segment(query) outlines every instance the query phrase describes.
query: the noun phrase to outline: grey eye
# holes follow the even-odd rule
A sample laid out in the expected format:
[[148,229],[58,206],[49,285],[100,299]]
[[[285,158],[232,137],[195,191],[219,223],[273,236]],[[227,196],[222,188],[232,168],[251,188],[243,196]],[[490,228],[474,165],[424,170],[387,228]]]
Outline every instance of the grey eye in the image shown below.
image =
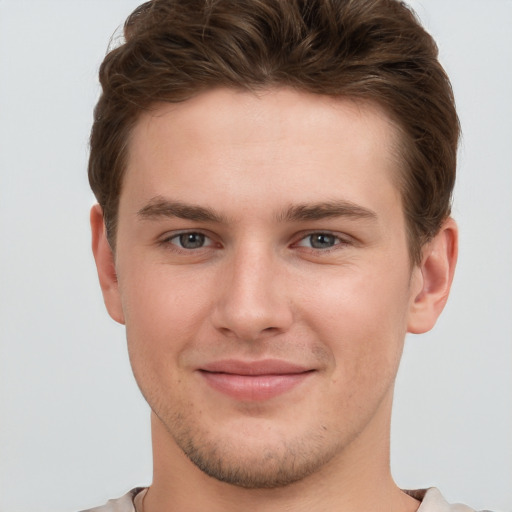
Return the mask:
[[311,247],[317,249],[324,249],[333,247],[337,241],[337,237],[333,235],[326,233],[314,233],[308,237],[309,242]]
[[180,246],[185,249],[195,249],[203,247],[205,244],[206,237],[204,234],[191,232],[192,233],[185,233],[181,234],[176,237],[178,241]]

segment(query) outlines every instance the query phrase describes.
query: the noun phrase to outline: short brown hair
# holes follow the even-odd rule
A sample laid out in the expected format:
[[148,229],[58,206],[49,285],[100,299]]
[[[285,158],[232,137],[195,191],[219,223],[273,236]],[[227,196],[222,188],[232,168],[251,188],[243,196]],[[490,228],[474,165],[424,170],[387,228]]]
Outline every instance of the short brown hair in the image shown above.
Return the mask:
[[207,89],[219,86],[251,90],[286,85],[305,92],[373,101],[382,106],[401,129],[400,154],[404,164],[399,177],[399,185],[407,224],[411,257],[415,263],[421,259],[421,247],[436,234],[449,214],[455,177],[457,147],[460,129],[450,82],[438,60],[437,45],[402,1],[389,0],[154,0],[143,4],[130,15],[124,26],[125,42],[107,54],[100,68],[100,80],[103,92],[95,109],[90,145],[89,178],[92,189],[104,212],[104,219],[110,242],[114,247],[117,216],[130,132],[140,113],[158,102],[181,102]]

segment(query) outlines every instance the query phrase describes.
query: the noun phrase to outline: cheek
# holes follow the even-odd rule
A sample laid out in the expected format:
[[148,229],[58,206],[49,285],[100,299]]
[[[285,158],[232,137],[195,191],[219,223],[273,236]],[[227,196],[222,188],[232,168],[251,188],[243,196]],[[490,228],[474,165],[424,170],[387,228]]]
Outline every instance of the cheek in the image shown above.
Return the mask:
[[189,328],[189,323],[193,324],[206,304],[208,283],[201,275],[201,279],[192,272],[173,272],[172,266],[165,264],[149,264],[145,262],[136,262],[130,266],[137,272],[126,272],[120,282],[120,288],[124,312],[128,323],[134,328],[139,329],[141,333],[163,333],[167,330],[177,336],[184,334],[180,331]]
[[171,273],[167,265],[153,266],[148,270],[141,264],[137,273],[130,274],[120,281],[120,286],[125,317],[128,346],[131,362],[135,373],[151,373],[167,380],[175,377],[181,353],[194,342],[202,328],[208,307],[205,290],[207,282]]
[[309,295],[307,308],[304,313],[307,324],[329,347],[336,365],[335,375],[344,380],[354,379],[370,381],[380,375],[393,376],[398,367],[406,331],[408,303],[408,285],[404,276],[390,273],[375,272],[370,275],[353,273],[348,277],[332,278],[323,286],[316,286],[316,293]]
[[127,345],[132,370],[140,390],[153,410],[170,417],[178,411],[193,406],[186,401],[189,392],[185,386],[188,382],[186,372],[180,363],[187,352],[201,336],[199,332],[204,324],[205,311],[207,304],[201,300],[200,286],[189,279],[182,280],[177,276],[170,275],[169,268],[164,265],[145,272],[141,271],[122,282],[123,305],[125,313]]

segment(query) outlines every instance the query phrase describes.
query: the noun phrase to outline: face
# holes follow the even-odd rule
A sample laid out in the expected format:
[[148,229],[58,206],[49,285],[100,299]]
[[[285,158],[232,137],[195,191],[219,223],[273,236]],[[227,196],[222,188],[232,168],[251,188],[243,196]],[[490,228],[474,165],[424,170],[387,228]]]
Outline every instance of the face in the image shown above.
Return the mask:
[[393,155],[397,132],[387,117],[375,106],[281,89],[256,94],[218,89],[177,105],[161,105],[141,117],[133,132],[120,203],[115,262],[116,280],[104,298],[113,318],[126,324],[130,359],[141,390],[165,430],[168,443],[177,444],[197,466],[214,478],[247,487],[273,487],[287,484],[348,458],[351,452],[388,430],[392,389],[415,300],[421,286],[420,272],[410,264],[402,206],[395,181],[399,166]]

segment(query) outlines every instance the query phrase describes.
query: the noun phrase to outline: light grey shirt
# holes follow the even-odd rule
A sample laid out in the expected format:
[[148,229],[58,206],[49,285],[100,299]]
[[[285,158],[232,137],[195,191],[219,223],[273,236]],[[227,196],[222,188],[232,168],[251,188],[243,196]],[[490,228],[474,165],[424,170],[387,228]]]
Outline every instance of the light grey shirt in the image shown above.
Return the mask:
[[[437,488],[429,488],[431,489],[413,490],[409,490],[403,491],[422,502],[417,512],[476,512],[471,508],[461,504],[449,504],[443,497]],[[136,488],[126,494],[121,498],[110,500],[106,505],[82,511],[83,512],[142,512],[141,507],[143,497],[145,493],[146,489],[142,488]]]

